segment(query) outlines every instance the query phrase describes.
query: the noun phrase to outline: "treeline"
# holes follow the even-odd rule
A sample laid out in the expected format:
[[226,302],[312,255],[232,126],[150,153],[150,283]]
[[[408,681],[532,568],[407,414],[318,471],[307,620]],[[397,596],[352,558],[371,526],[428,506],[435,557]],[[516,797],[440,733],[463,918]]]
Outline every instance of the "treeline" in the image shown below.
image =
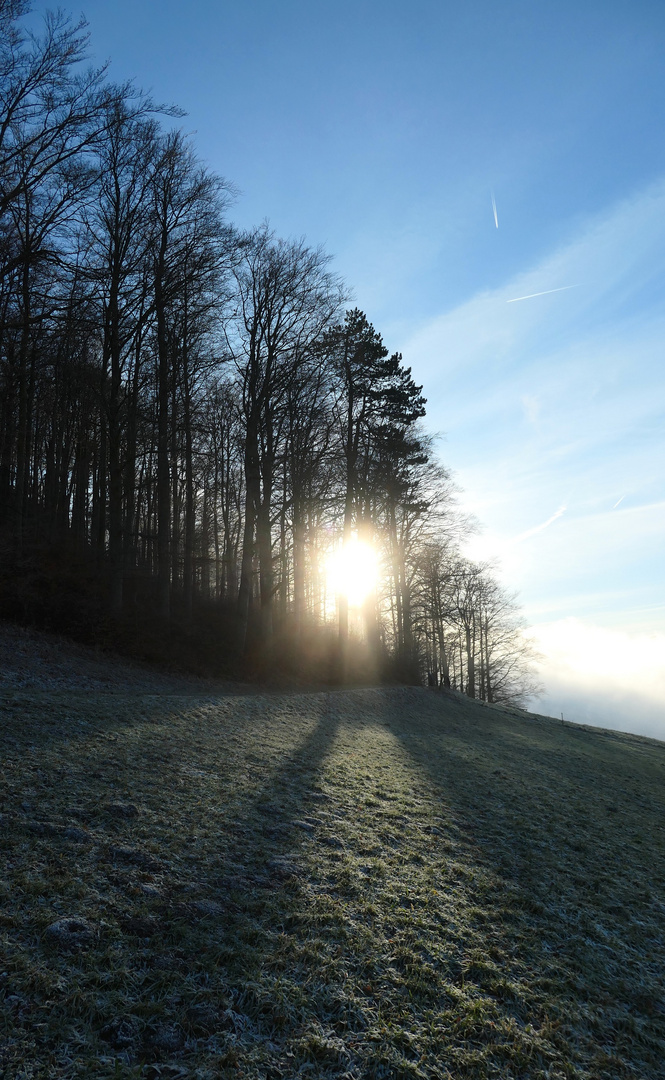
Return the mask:
[[[27,37],[20,31],[23,0],[0,0],[0,489],[1,597],[5,614],[100,639],[105,635],[138,651],[177,655],[232,670],[286,667],[318,677],[424,677],[489,701],[516,699],[531,688],[527,652],[515,607],[489,572],[458,554],[466,523],[455,510],[452,484],[421,425],[426,403],[400,353],[391,354],[362,311],[347,308],[347,292],[322,249],[275,237],[266,225],[240,232],[227,219],[233,189],[202,164],[190,142],[172,124],[178,110],[161,107],[130,85],[114,85],[104,69],[85,69],[86,29],[59,14],[47,16],[42,37]],[[330,554],[356,536],[377,552],[379,574],[359,607],[339,587],[335,596],[327,569]]]

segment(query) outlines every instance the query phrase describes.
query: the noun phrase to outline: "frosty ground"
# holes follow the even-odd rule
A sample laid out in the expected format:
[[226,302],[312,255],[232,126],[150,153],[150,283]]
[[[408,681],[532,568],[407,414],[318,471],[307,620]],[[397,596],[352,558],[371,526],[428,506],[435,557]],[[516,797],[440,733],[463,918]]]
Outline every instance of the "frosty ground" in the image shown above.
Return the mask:
[[2,704],[0,1066],[3,1077],[340,1077],[652,1078],[665,1075],[664,809],[665,744],[614,732],[582,728],[415,687],[300,693],[244,693],[192,683],[87,671],[84,682],[62,679],[18,677],[6,654]]

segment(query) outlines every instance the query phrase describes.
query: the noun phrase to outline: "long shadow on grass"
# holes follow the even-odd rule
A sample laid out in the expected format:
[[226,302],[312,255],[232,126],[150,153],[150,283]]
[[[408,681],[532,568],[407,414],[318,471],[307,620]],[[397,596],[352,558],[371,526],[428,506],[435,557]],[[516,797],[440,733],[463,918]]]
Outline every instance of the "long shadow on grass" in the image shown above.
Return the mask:
[[[56,824],[37,832],[25,871],[44,875],[50,866],[63,867],[60,876],[39,884],[66,914],[90,919],[99,930],[89,950],[59,950],[37,932],[26,951],[21,936],[36,920],[32,905],[18,911],[13,959],[18,968],[32,951],[58,974],[58,1008],[41,1012],[43,1052],[68,1053],[62,1033],[81,1015],[89,1025],[88,1044],[95,1056],[121,1053],[129,1067],[187,1054],[231,1070],[244,1053],[294,1020],[292,999],[287,1009],[279,998],[280,947],[299,908],[304,883],[302,848],[312,843],[309,815],[327,804],[318,778],[339,726],[328,706],[328,694],[300,699],[295,710],[278,697],[237,700],[237,708],[210,704],[207,715],[187,717],[174,701],[141,702],[143,715],[119,722],[111,714],[85,722],[62,709],[69,730],[39,740],[39,719],[34,716],[28,741],[32,815]],[[137,816],[96,819],[91,789],[107,797],[123,783],[139,794]],[[62,832],[59,822],[70,799],[81,793],[87,829],[92,819],[94,834]],[[18,767],[18,749],[27,745],[20,734],[9,743]],[[50,787],[48,768],[60,769],[57,789]],[[26,766],[21,762],[14,798],[17,802]],[[170,707],[179,717],[172,734],[167,720]],[[119,779],[110,771],[117,757]],[[83,1044],[72,1053],[84,1055]]]
[[[269,773],[268,778],[252,789],[250,796],[242,802],[241,811],[227,823],[227,838],[233,859],[233,874],[222,874],[216,881],[221,888],[238,889],[239,884],[275,889],[299,876],[297,865],[299,847],[311,837],[314,826],[308,815],[326,805],[328,797],[318,784],[323,764],[335,740],[339,726],[339,718],[332,715],[328,705],[328,694],[302,699],[314,717],[314,726],[309,735],[300,743]],[[274,698],[272,703],[279,722],[279,698]],[[245,725],[244,736],[251,737],[251,726]],[[261,754],[261,745],[255,748]]]
[[[623,850],[603,798],[590,808],[593,772],[602,788],[602,768],[577,761],[583,744],[508,718],[495,721],[481,708],[415,690],[310,695],[228,700],[199,708],[195,700],[142,698],[143,715],[130,703],[120,718],[109,710],[100,722],[79,712],[61,763],[76,766],[86,804],[109,789],[113,768],[141,809],[136,820],[118,819],[116,841],[82,848],[80,871],[106,904],[100,954],[48,956],[61,978],[53,1039],[80,1014],[90,1015],[96,1054],[121,1051],[134,1063],[184,1058],[218,1075],[293,1076],[303,1062],[314,1076],[343,1076],[357,1053],[356,1077],[441,1076],[436,1057],[471,1046],[469,1062],[445,1058],[455,1076],[501,1075],[539,1075],[528,1059],[492,1050],[493,1073],[472,1057],[487,1039],[523,1046],[559,1063],[566,1077],[658,1075],[656,1048],[665,1038],[659,1012],[661,943],[649,927],[627,930],[630,877],[638,872],[637,854],[624,851],[623,878],[615,865]],[[632,1074],[620,1064],[595,1061],[591,1071],[563,1070],[574,1051],[587,1062],[600,1044],[636,1063]],[[393,765],[399,774],[400,796],[392,805],[377,796],[389,791]],[[644,923],[646,867],[639,868],[638,919]],[[58,768],[57,754],[33,754],[33,765]],[[411,779],[422,791],[409,810],[403,795]],[[411,1071],[425,1045],[429,1056],[421,1072]],[[88,779],[76,760],[86,746]],[[347,1047],[325,1034],[333,1028]],[[179,717],[171,730],[168,710]],[[662,851],[653,851],[654,873]],[[530,1022],[539,1035],[524,1034]]]
[[615,751],[596,735],[498,713],[478,705],[413,690],[413,725],[405,708],[399,720],[387,697],[383,721],[441,801],[440,833],[456,838],[452,857],[467,865],[467,903],[475,912],[475,936],[486,940],[486,957],[468,965],[468,981],[526,1023],[542,1024],[545,1016],[557,1021],[578,1062],[599,1070],[593,1075],[612,1076],[657,1067],[665,1042],[663,943],[657,929],[665,872],[662,840],[646,848],[637,829],[658,839],[658,814],[644,815],[645,808],[660,809],[652,799],[637,796],[645,777],[638,772],[642,746]]
[[[455,1075],[530,1075],[530,1069],[556,1062],[568,1077],[614,1077],[631,1074],[655,1075],[665,1033],[660,1015],[661,977],[648,951],[663,948],[642,931],[628,929],[630,877],[638,865],[624,858],[624,876],[616,886],[621,847],[603,802],[590,806],[594,772],[600,786],[604,773],[591,752],[580,762],[582,743],[509,717],[492,718],[482,707],[419,691],[386,691],[304,696],[285,726],[285,748],[260,744],[290,705],[288,697],[266,699],[264,719],[244,722],[238,761],[264,769],[257,783],[250,769],[248,788],[230,808],[191,863],[192,888],[202,887],[216,906],[208,911],[194,897],[175,905],[166,921],[165,950],[179,957],[193,999],[207,993],[230,1004],[232,1050],[242,1068],[269,1058],[288,1077],[300,1062],[314,1066],[320,1076],[342,1076],[356,1054],[356,1075],[366,1077],[438,1075],[437,1055],[472,1045],[483,1060],[444,1058]],[[402,798],[409,775],[438,817],[423,831]],[[390,793],[392,762],[401,793],[392,804],[377,797]],[[362,758],[362,747],[375,746],[382,759]],[[349,797],[338,779],[348,761]],[[424,1073],[413,1072],[420,1053],[428,1055]],[[339,737],[333,773],[325,764]],[[319,861],[324,864],[321,882],[313,881]],[[300,722],[308,733],[297,743]],[[381,727],[393,741],[377,736]]]
[[[230,1047],[221,1058],[229,1066],[271,1039],[279,1041],[287,1028],[291,1036],[309,1010],[306,991],[293,986],[307,975],[288,955],[292,929],[297,922],[307,884],[303,855],[315,841],[314,831],[330,800],[320,781],[325,761],[335,741],[340,722],[329,706],[330,694],[300,698],[310,734],[280,757],[276,767],[225,816],[217,840],[209,840],[210,862],[199,859],[193,869],[196,884],[204,887],[209,902],[178,903],[165,945],[170,953],[175,947],[194,993],[196,984],[212,993],[217,1008],[220,1002],[232,1007],[223,1015]],[[253,740],[262,737],[260,724],[253,735],[250,723],[243,728],[244,747],[243,760],[271,752],[259,743],[253,747]],[[267,699],[267,723],[280,724],[280,697]],[[293,742],[293,727],[287,723],[284,737]],[[265,1054],[278,1053],[278,1047],[270,1044]],[[253,1055],[265,1056],[261,1047]]]

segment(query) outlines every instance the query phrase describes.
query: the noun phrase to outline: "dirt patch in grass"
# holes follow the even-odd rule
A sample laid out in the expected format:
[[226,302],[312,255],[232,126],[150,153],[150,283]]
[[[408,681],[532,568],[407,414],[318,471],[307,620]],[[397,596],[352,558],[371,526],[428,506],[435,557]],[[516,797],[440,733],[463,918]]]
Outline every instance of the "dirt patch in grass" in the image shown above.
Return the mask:
[[2,938],[0,1071],[4,1077],[309,1077],[639,1078],[665,1075],[663,744],[614,732],[586,729],[411,688],[290,695],[47,694],[26,689],[2,693],[0,934]]

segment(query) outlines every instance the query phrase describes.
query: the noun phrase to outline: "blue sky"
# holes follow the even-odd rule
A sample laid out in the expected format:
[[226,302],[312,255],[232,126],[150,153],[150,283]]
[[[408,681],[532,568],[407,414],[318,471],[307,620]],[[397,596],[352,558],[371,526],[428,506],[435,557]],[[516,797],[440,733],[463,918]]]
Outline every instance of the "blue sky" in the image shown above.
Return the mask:
[[[518,590],[544,656],[545,711],[665,735],[665,455],[662,444],[665,403],[665,8],[660,0],[635,2],[522,0],[449,2],[229,2],[157,0],[90,0],[85,6],[96,60],[110,59],[114,78],[133,77],[160,100],[180,104],[202,157],[240,189],[233,216],[240,225],[269,219],[277,232],[324,244],[390,349],[400,348],[429,397],[429,425],[445,434],[440,451],[464,490],[464,502],[485,524],[470,550],[477,557],[500,559],[504,582]],[[508,304],[519,296],[573,285],[565,290]],[[490,193],[495,193],[499,228],[494,221]]]

